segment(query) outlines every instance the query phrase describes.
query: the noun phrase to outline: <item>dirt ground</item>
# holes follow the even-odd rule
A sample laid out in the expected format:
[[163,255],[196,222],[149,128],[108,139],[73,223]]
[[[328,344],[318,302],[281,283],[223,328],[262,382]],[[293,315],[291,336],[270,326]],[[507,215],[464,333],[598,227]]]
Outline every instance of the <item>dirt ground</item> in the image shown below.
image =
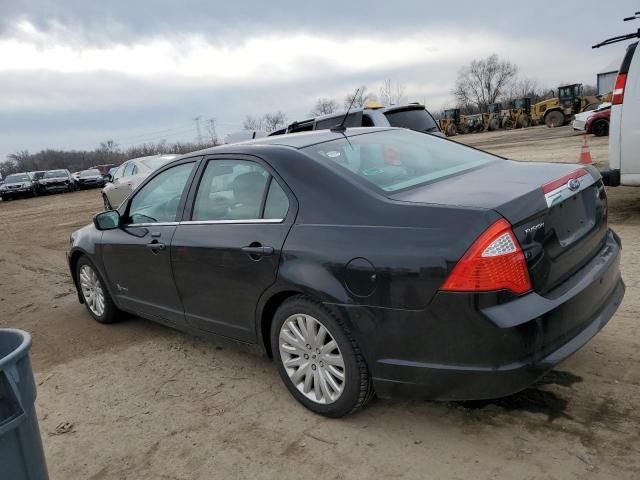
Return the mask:
[[[329,420],[306,411],[287,392],[270,361],[253,350],[224,340],[206,341],[136,318],[110,326],[96,324],[76,299],[64,259],[71,231],[89,222],[93,213],[102,209],[98,190],[0,203],[0,327],[18,327],[33,333],[32,357],[38,389],[37,407],[50,475],[52,479],[135,479],[320,478],[324,479],[377,478],[436,479],[640,479],[640,188],[609,189],[611,224],[623,239],[623,274],[628,288],[624,303],[607,327],[579,352],[531,389],[509,398],[486,402],[454,403],[376,400],[362,412],[342,420]],[[552,130],[544,128],[460,136],[455,139],[514,159],[576,162],[582,139],[566,127]],[[595,161],[606,164],[607,138],[588,138]],[[56,429],[66,421],[72,426]]]

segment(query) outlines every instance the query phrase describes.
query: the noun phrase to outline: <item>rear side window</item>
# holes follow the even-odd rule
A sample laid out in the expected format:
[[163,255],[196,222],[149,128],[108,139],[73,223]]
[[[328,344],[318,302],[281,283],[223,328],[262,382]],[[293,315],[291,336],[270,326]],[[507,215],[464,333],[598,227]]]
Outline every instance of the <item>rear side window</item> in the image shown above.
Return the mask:
[[128,176],[133,175],[134,169],[135,169],[135,165],[133,162],[129,162],[126,166],[124,172],[124,176]]
[[262,202],[269,177],[268,172],[259,165],[251,161],[237,160],[213,160],[208,163],[199,186],[195,202],[192,220],[199,221],[248,220],[260,218]]
[[385,115],[391,126],[403,128],[424,132],[438,131],[439,129],[433,117],[424,109],[411,109],[409,110],[401,110],[386,112]]
[[[344,114],[337,116],[326,119],[316,121],[315,126],[316,130],[326,129],[330,129],[340,124],[344,118]],[[346,127],[362,127],[362,112],[355,112],[348,115],[344,123]]]
[[268,219],[283,219],[285,218],[289,208],[289,201],[285,192],[275,179],[272,178],[267,196],[263,218]]
[[358,135],[309,146],[302,150],[314,158],[349,175],[353,175],[384,191],[393,192],[430,182],[477,167],[498,159],[498,157],[449,141],[434,136],[408,130],[389,130]]

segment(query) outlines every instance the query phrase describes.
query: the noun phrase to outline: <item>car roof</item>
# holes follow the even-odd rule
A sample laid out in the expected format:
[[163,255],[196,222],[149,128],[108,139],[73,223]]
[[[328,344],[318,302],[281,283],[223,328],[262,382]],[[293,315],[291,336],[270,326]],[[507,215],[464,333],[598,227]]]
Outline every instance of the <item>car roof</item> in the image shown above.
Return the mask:
[[183,157],[206,154],[212,154],[239,151],[242,147],[271,146],[279,146],[299,149],[333,140],[365,134],[371,134],[376,132],[402,129],[389,127],[356,127],[352,128],[347,128],[344,133],[330,130],[317,130],[279,135],[214,147],[190,153]]

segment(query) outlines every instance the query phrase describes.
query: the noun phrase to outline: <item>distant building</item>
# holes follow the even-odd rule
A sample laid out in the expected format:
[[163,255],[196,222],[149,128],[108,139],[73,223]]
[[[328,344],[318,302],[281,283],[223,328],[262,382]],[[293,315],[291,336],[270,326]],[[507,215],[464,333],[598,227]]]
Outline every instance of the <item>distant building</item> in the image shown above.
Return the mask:
[[613,91],[613,90],[619,67],[621,63],[621,59],[617,59],[616,61],[612,62],[603,69],[597,75],[597,91],[598,95],[605,95]]

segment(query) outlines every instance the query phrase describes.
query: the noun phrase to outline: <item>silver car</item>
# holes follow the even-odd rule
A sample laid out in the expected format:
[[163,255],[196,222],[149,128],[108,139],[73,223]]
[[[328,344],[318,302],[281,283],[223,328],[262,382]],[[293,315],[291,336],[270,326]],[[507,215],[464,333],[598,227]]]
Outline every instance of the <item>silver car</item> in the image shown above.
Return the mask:
[[105,210],[117,209],[122,203],[137,187],[142,181],[154,171],[178,156],[172,154],[168,155],[157,155],[137,158],[128,160],[119,166],[115,171],[111,177],[107,179],[108,183],[102,191],[103,199]]

